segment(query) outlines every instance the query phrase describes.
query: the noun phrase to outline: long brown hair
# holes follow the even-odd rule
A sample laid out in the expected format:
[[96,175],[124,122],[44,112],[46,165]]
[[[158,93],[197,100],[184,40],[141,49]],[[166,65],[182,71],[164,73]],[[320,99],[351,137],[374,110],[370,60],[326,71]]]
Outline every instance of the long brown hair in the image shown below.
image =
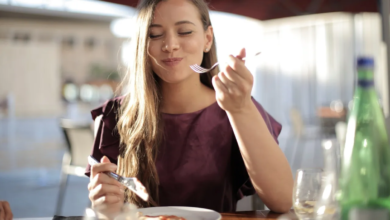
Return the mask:
[[[118,158],[118,174],[130,177],[137,177],[146,188],[150,195],[151,199],[158,203],[158,190],[159,180],[155,164],[159,144],[161,143],[163,134],[161,116],[159,109],[160,105],[161,95],[158,76],[153,72],[148,54],[149,28],[152,22],[154,10],[156,6],[161,0],[141,0],[138,6],[138,13],[136,33],[132,40],[132,56],[129,69],[122,83],[127,85],[127,90],[121,106],[119,110],[117,128],[120,135],[121,146]],[[189,0],[198,8],[201,20],[205,31],[211,24],[207,4],[202,0]],[[202,66],[207,68],[217,61],[216,52],[215,40],[214,40],[209,52],[203,54]],[[128,189],[125,193],[126,201],[142,207],[150,206],[150,203],[145,202]],[[216,68],[212,72],[200,75],[200,81],[208,87],[213,88],[211,80],[213,76],[217,74],[219,70]]]

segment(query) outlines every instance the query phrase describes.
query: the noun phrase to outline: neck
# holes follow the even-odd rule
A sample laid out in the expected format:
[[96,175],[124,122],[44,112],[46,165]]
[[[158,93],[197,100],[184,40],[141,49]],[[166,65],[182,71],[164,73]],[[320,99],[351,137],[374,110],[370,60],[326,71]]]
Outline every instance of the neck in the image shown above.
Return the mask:
[[172,83],[161,82],[162,101],[161,106],[161,111],[165,113],[176,114],[189,113],[197,111],[206,107],[210,105],[215,102],[215,94],[213,90],[204,85],[200,82],[199,75],[195,75],[181,82],[172,84]]

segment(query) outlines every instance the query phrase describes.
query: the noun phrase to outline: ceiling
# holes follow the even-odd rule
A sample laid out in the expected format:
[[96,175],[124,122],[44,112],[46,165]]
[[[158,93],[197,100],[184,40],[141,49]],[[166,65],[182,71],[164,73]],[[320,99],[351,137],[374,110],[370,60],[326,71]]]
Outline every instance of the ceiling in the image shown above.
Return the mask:
[[[378,4],[379,0],[207,0],[209,3],[209,8],[212,10],[238,14],[262,20],[266,20],[287,17],[308,14],[331,12],[337,12],[341,11],[348,12],[378,12]],[[106,0],[104,1],[136,7],[138,0]]]

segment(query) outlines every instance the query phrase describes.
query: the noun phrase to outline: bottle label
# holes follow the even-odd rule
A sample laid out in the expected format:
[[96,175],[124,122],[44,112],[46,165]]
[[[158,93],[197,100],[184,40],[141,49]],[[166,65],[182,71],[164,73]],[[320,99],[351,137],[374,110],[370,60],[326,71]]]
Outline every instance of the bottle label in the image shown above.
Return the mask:
[[349,220],[388,220],[390,216],[389,214],[389,210],[382,208],[375,209],[365,208],[354,208],[350,210],[349,215]]
[[358,82],[358,86],[361,87],[365,88],[374,86],[374,82],[373,80],[359,79]]

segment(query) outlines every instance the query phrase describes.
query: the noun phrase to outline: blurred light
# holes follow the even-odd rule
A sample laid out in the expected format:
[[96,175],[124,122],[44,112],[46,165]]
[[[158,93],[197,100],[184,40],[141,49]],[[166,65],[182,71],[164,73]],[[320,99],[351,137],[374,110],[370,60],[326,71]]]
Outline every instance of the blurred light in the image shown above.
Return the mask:
[[101,87],[100,85],[99,92],[99,98],[102,100],[107,100],[112,98],[114,93],[112,87],[110,85],[104,84]]
[[348,110],[351,111],[353,107],[353,100],[350,100],[348,104]]
[[329,150],[332,146],[332,142],[333,141],[327,140],[323,142],[323,145],[326,150]]
[[318,208],[317,213],[319,215],[323,215],[325,213],[326,207],[324,206],[320,206],[322,207]]
[[80,87],[80,99],[85,102],[90,102],[92,99],[93,93],[93,89],[91,85],[89,85],[85,84]]
[[75,167],[75,171],[74,169],[76,175],[79,176],[85,176],[85,169],[84,169],[81,167]]
[[136,13],[136,9],[131,7],[102,1],[94,0],[0,0],[0,4],[5,4],[13,6],[19,6],[23,7],[36,8],[46,10],[54,10],[75,13],[93,14],[100,15],[116,17],[125,17],[132,16]]
[[303,171],[299,171],[298,173],[297,182],[298,186],[302,181],[303,175]]
[[332,190],[332,184],[330,184],[326,185],[326,186],[323,193],[322,198],[324,200],[328,200],[330,198]]
[[303,55],[300,43],[291,43],[294,42],[299,42],[301,41],[300,37],[296,34],[296,30],[295,30],[289,25],[284,25],[281,29],[280,33],[279,42],[281,48],[283,48],[283,53],[277,52],[276,56],[277,60],[282,60],[283,64],[281,67],[281,71],[289,75],[293,76],[298,77],[300,72],[302,71],[301,68]]
[[123,41],[121,52],[121,56],[123,64],[127,65],[131,63],[131,60],[130,59],[132,54],[131,53],[131,42],[129,41],[125,41],[124,43]]
[[97,216],[94,210],[90,208],[86,208],[84,217],[97,217]]
[[315,33],[317,37],[315,38],[316,42],[315,42],[317,50],[315,54],[316,54],[316,72],[317,72],[316,76],[319,82],[321,83],[325,83],[328,81],[329,71],[328,63],[328,58],[327,53],[328,55],[328,50],[327,46],[328,46],[326,29],[326,25],[325,23],[323,24],[318,24],[315,29],[316,33]]
[[87,84],[85,84],[80,87],[80,99],[85,102],[97,102],[99,99],[99,89],[95,86]]
[[344,108],[343,103],[339,100],[335,100],[331,102],[330,107],[332,111],[338,112],[342,112],[343,108]]
[[135,10],[135,9],[130,7],[117,4],[108,3],[106,2],[100,1],[72,0],[68,0],[66,1],[65,2],[65,6],[66,10],[73,12],[96,14],[112,16],[118,17],[125,16],[130,16],[134,14]]
[[[261,21],[251,18],[239,15],[224,12],[210,11],[210,18],[212,23],[216,41],[217,47],[217,54],[219,62],[223,62],[227,60],[229,54],[237,55],[241,48],[246,48],[247,55],[253,54],[261,50],[260,49],[261,40],[260,39],[262,31],[262,25]],[[256,58],[248,60],[249,62],[259,58],[260,57],[256,57]]]
[[40,7],[47,1],[41,0],[10,0],[11,4],[24,6],[27,7]]
[[48,9],[57,10],[61,10],[62,7],[63,9],[64,5],[64,1],[62,0],[52,0],[48,2],[47,2],[45,6]]
[[64,98],[69,102],[73,102],[77,100],[78,93],[78,89],[76,85],[71,83],[64,85],[63,94]]
[[136,18],[135,16],[131,18],[124,18],[113,20],[110,25],[111,32],[116,36],[122,38],[131,38],[134,33],[134,28],[136,20]]

